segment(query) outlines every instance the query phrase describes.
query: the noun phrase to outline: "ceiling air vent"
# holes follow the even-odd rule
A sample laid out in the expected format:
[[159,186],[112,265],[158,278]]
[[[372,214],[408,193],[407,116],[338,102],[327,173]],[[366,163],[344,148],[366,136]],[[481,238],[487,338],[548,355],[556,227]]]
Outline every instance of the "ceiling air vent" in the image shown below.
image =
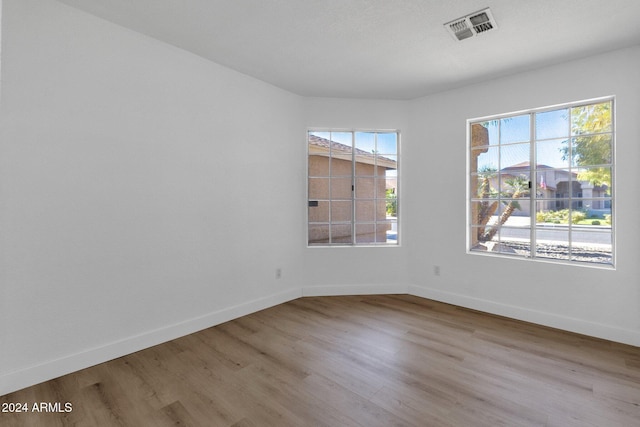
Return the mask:
[[497,28],[497,25],[488,7],[485,9],[465,16],[444,24],[445,28],[449,31],[456,40],[462,40],[476,36]]

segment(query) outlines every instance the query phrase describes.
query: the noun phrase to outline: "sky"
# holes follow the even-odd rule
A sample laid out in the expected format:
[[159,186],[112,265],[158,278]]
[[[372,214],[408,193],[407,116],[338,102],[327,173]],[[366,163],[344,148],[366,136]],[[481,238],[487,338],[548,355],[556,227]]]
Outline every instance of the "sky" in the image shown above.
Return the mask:
[[[531,114],[525,114],[488,122],[486,126],[489,132],[489,142],[490,146],[487,153],[480,154],[478,158],[478,169],[485,167],[499,169],[530,161],[531,137]],[[563,160],[562,148],[566,146],[567,142],[570,138],[569,109],[561,109],[535,114],[536,163],[554,168],[569,168],[569,159]]]

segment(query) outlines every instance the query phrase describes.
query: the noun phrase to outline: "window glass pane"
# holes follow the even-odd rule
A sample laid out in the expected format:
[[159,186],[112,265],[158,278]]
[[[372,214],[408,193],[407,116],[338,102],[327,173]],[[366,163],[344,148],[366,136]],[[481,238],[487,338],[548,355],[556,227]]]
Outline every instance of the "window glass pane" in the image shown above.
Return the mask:
[[517,175],[511,174],[503,174],[499,175],[499,186],[498,190],[501,198],[518,199],[524,199],[528,198],[530,193],[529,186],[529,171],[527,170]]
[[[529,200],[524,199],[505,199],[507,200],[502,200],[496,213],[497,216],[493,222],[501,221],[503,226],[522,228],[529,228],[531,224],[531,219],[529,211]],[[525,236],[527,239],[531,236],[527,235]]]
[[526,228],[492,225],[484,227],[477,226],[472,228],[472,232],[475,233],[477,244],[471,248],[477,251],[494,252],[518,256],[530,257],[530,229]]
[[369,223],[365,224],[357,223],[355,227],[356,227],[356,243],[361,243],[366,244],[371,243],[375,243],[376,239],[376,227],[375,223]]
[[389,219],[393,219],[397,220],[398,212],[398,201],[396,195],[388,190],[387,191],[387,195],[385,200],[386,218]]
[[471,203],[471,217],[472,225],[483,226],[492,223],[497,223],[498,215],[499,204],[499,200],[491,200],[489,201],[475,201]]
[[344,150],[348,148],[350,152],[353,145],[353,137],[352,132],[330,132],[331,141],[333,141],[332,148],[335,149]]
[[603,133],[612,131],[611,101],[601,103],[575,107],[571,108],[571,121],[572,135],[579,135]]
[[371,222],[375,221],[376,217],[376,205],[374,200],[358,200],[355,202],[356,210],[356,222]]
[[355,147],[358,154],[362,154],[367,153],[371,154],[376,153],[376,132],[355,132]]
[[479,226],[475,227],[475,230],[477,237],[478,242],[486,247],[487,243],[492,241],[499,242],[499,230],[500,228],[494,220],[491,223],[484,226],[485,227]]
[[530,114],[524,115],[505,118],[500,120],[500,143],[502,144],[530,141]]
[[375,166],[376,162],[376,158],[374,154],[362,155],[359,154],[355,156],[356,165],[355,163],[355,172],[356,176],[374,176],[376,172],[376,168]]
[[385,184],[384,185],[387,192],[391,191],[393,194],[398,195],[398,183],[397,170],[386,170],[384,177]]
[[326,152],[323,154],[310,154],[308,158],[308,172],[309,176],[329,176],[329,158]]
[[329,243],[329,225],[309,224],[308,229],[308,235],[309,241],[307,242],[311,245],[316,244],[325,244]]
[[542,226],[536,229],[536,249],[535,256],[541,258],[547,258],[561,260],[569,260],[569,233],[567,227]]
[[494,120],[484,124],[484,126],[487,130],[486,131],[486,138],[488,138],[488,145],[495,145],[500,143],[499,135],[500,135],[500,120]]
[[308,191],[308,196],[310,200],[319,199],[323,199],[328,200],[330,196],[329,195],[329,183],[331,181],[327,178],[309,178],[308,182],[309,186]]
[[571,232],[572,245],[571,258],[573,261],[607,264],[612,264],[612,239],[610,230],[600,229],[597,227],[574,227]]
[[377,146],[376,151],[377,153],[391,159],[390,155],[395,156],[397,155],[397,133],[393,132],[391,133],[378,133],[377,138]]
[[555,198],[554,192],[555,186],[555,171],[550,169],[544,169],[542,170],[538,170],[535,174],[536,197],[541,199],[550,198]]
[[499,197],[498,186],[499,188],[499,180],[497,172],[493,171],[484,171],[484,172],[471,176],[472,196],[474,198],[486,199]]
[[390,183],[393,181],[386,179],[383,174],[382,177],[376,178],[376,184],[375,197],[381,199],[387,198],[386,197],[386,191],[388,183]]
[[498,133],[499,126],[498,125],[499,121],[494,121],[490,122],[476,123],[471,124],[470,132],[471,138],[471,148],[474,149],[478,147],[483,147],[492,144],[494,145],[499,144]]
[[331,183],[330,194],[332,199],[351,199],[352,195],[352,180],[349,176],[349,178],[331,178],[330,183]]
[[381,226],[385,228],[384,229],[386,238],[385,242],[387,243],[396,244],[398,243],[398,231],[397,222],[395,221],[391,221]]
[[329,211],[330,201],[318,201],[316,206],[308,206],[308,214],[309,222],[329,222],[330,218],[329,217]]
[[[554,217],[552,222],[556,223],[560,223],[565,221],[568,217],[568,211],[571,208],[572,200],[568,198],[563,198],[557,197],[555,200],[553,212],[556,212],[556,214],[551,213]],[[558,218],[554,215],[563,215],[564,218],[558,222]],[[567,211],[567,212],[558,212],[560,211]],[[567,193],[562,193],[565,194]],[[547,222],[549,221],[544,221]]]
[[[530,218],[527,214],[529,209],[528,202],[525,203],[521,200],[505,200],[500,205],[497,214],[489,223],[489,234],[485,234],[484,239],[491,236],[491,230],[498,228],[496,235],[492,240],[497,240],[500,244],[494,247],[490,247],[491,251],[520,256],[530,256]],[[522,212],[514,207],[520,206],[527,212]]]
[[380,198],[382,199],[377,199],[375,200],[375,204],[376,220],[379,221],[386,221],[387,219],[387,204],[385,198]]
[[536,154],[537,168],[563,168],[569,166],[569,158],[570,158],[567,138],[563,139],[558,139],[543,141],[538,141],[536,145]]
[[472,170],[472,172],[476,172],[497,171],[499,164],[499,154],[500,146],[494,147],[488,147],[480,148],[472,150],[471,157],[472,155],[472,167],[473,165],[473,159],[477,159],[475,170]]
[[312,142],[316,137],[322,139],[329,141],[331,137],[330,132],[316,131],[312,131],[310,132],[309,133],[309,143],[311,144]]
[[585,226],[588,228],[603,229],[610,229],[612,219],[611,202],[611,198],[591,199],[582,198],[580,201],[582,205],[581,209],[572,213],[572,217],[573,223]]
[[530,238],[530,228],[515,228],[509,227],[506,224],[500,228],[499,237],[499,244],[494,247],[493,250],[505,254],[528,257],[531,251]]
[[529,169],[530,165],[529,161],[530,157],[530,144],[526,143],[527,144],[520,144],[501,146],[500,151],[500,165],[501,171],[510,170],[516,171],[523,168]]
[[612,134],[604,134],[602,135],[577,137],[572,139],[572,164],[577,166],[608,165],[612,163]]
[[332,224],[330,228],[331,228],[331,243],[335,243],[352,244],[352,233],[351,224]]
[[397,223],[387,222],[377,222],[376,225],[376,242],[381,243],[397,243],[397,227],[394,232],[394,226]]
[[[545,171],[545,183],[550,198],[568,198],[571,193],[570,189],[571,185],[570,182],[574,180],[575,172],[568,169],[554,169]],[[538,180],[538,185],[540,185],[540,180]]]
[[569,123],[569,109],[560,109],[557,110],[539,113],[536,114],[536,140],[546,139],[564,137],[568,136],[570,132]]
[[378,155],[376,161],[378,167],[377,174],[383,176],[393,171],[397,170],[397,156],[391,155]]
[[331,140],[329,141],[319,141],[324,145],[328,145],[330,148],[331,164],[331,175],[336,176],[340,175],[345,176],[350,176],[352,168],[351,164],[352,160],[352,151],[351,133],[337,133],[333,132],[330,134]]
[[337,177],[338,176],[347,177],[351,177],[352,173],[352,158],[351,154],[338,153],[338,154],[334,151],[330,161],[330,166],[331,176]]
[[352,220],[352,213],[353,205],[352,201],[348,200],[349,201],[331,201],[331,222],[347,222]]
[[310,132],[308,140],[308,152],[309,156],[308,161],[308,170],[309,176],[329,176],[329,170],[330,142],[329,138],[330,136],[329,132]]
[[371,199],[375,197],[375,177],[356,177],[355,182],[355,197],[359,199],[364,198]]
[[580,182],[583,189],[583,197],[611,197],[612,195],[611,181],[612,177],[612,168],[608,167],[602,167],[584,168],[580,167],[572,170],[575,172],[573,179]]
[[537,201],[536,204],[536,212],[535,221],[536,225],[568,224],[569,211],[561,211],[557,205],[558,200],[552,199],[551,200]]

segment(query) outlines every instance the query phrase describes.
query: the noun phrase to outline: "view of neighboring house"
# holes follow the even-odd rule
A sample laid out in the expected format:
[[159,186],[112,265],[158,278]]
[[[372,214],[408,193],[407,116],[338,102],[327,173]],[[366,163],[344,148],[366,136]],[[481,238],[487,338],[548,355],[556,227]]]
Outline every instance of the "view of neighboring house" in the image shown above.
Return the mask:
[[[537,194],[536,208],[538,212],[560,210],[569,208],[591,210],[610,210],[610,201],[606,200],[608,187],[604,185],[598,186],[586,181],[579,181],[577,172],[563,169],[555,169],[549,166],[538,164],[536,168],[537,172],[536,182]],[[500,169],[500,176],[503,181],[524,175],[529,177],[531,166],[529,162],[523,162]],[[526,203],[520,203],[520,209],[515,211],[513,215],[530,215],[530,206]],[[498,188],[498,178],[494,177],[490,180],[493,187]]]
[[373,152],[369,152],[315,135],[309,133],[308,146],[308,166],[309,186],[308,190],[309,208],[309,244],[326,243],[373,243],[387,242],[387,232],[391,230],[395,222],[395,218],[387,218],[387,189],[395,195],[397,187],[397,176],[386,171],[397,171],[397,161]]

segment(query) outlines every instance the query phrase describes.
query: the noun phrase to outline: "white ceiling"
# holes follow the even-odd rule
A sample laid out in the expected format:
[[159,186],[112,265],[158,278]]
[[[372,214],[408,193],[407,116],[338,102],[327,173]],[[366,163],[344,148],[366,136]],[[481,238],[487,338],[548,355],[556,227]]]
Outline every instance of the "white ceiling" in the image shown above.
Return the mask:
[[[173,45],[295,93],[307,96],[400,99],[408,99],[500,76],[628,46],[640,44],[640,0],[283,0],[58,0],[115,23]],[[443,27],[444,23],[489,6],[499,29],[458,43]]]

